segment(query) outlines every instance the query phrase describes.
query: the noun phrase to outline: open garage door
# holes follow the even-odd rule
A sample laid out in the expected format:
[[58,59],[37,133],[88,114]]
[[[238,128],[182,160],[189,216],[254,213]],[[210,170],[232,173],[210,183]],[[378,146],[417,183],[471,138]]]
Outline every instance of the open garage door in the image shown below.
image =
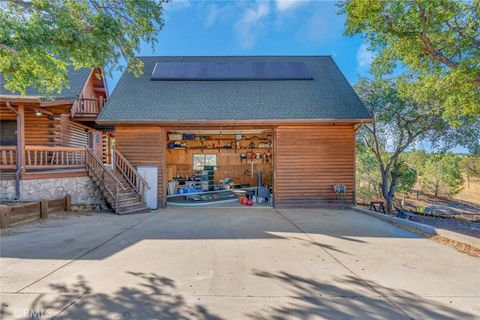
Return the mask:
[[255,206],[271,206],[273,201],[273,134],[271,129],[257,130],[179,130],[167,131],[166,158],[168,179],[167,194],[167,205],[174,206],[240,206],[244,204]]

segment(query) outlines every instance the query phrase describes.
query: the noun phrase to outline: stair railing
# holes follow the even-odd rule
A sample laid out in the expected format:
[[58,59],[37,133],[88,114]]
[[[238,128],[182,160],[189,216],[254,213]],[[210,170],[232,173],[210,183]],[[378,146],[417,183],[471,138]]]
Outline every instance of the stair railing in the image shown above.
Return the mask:
[[121,152],[114,148],[114,155],[113,159],[114,163],[114,167],[119,171],[131,186],[134,190],[141,198],[142,202],[146,201],[145,200],[145,193],[146,189],[151,189],[147,182],[143,179],[133,165],[129,162]]
[[115,201],[115,210],[118,206],[119,194],[120,190],[126,190],[122,184],[115,176],[103,163],[95,153],[90,148],[86,147],[86,163],[87,170],[93,173],[100,183]]

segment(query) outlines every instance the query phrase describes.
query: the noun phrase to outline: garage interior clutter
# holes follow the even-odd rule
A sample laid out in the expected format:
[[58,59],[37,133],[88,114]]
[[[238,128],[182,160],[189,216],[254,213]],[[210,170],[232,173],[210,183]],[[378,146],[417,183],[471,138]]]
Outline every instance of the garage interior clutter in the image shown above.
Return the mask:
[[167,204],[172,206],[237,205],[271,206],[273,199],[273,138],[272,130],[177,130],[168,132],[167,150],[166,154],[168,175],[167,198]]

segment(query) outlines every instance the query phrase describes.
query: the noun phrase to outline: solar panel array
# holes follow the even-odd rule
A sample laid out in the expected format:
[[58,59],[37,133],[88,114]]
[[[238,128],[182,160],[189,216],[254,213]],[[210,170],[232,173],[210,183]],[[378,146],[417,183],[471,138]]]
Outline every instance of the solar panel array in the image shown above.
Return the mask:
[[313,79],[308,68],[304,62],[291,61],[289,62],[157,62],[153,71],[151,80],[198,80],[202,81],[225,80],[309,80]]

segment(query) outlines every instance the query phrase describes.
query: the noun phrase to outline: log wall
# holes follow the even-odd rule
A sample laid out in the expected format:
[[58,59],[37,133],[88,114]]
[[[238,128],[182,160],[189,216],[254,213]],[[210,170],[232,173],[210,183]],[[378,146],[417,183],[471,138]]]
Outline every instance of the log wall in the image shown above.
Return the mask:
[[0,120],[16,120],[16,114],[11,110],[5,106],[4,105],[0,105]]
[[106,98],[106,94],[104,92],[100,92],[95,90],[95,87],[103,87],[103,80],[98,78],[98,75],[103,75],[100,69],[95,69],[92,73],[86,84],[84,89],[82,92],[82,97],[85,98],[99,98],[101,97]]
[[63,146],[74,147],[82,147],[88,145],[88,130],[94,130],[77,123],[69,120],[67,115],[63,115],[59,117],[61,124],[61,141],[58,143]]
[[35,115],[34,110],[30,109],[25,109],[25,144],[28,145],[54,146],[61,138],[60,125],[60,121],[58,117],[51,117],[44,114],[39,116]]
[[275,158],[275,207],[314,207],[323,206],[333,201],[333,184],[345,184],[347,191],[345,202],[353,203],[353,194],[355,183],[355,134],[353,125],[307,126],[303,127],[297,126],[285,127],[281,126],[275,129],[275,148],[274,152]]

